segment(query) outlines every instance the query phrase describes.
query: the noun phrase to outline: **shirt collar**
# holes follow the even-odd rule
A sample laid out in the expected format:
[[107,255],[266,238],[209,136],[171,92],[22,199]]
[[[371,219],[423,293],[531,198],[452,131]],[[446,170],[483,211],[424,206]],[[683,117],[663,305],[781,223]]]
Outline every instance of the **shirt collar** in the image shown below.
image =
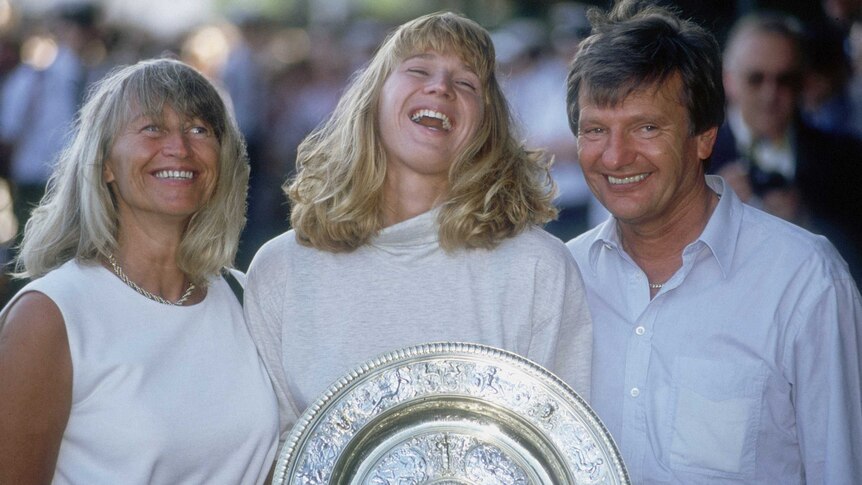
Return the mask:
[[598,259],[603,249],[610,250],[615,250],[622,253],[621,244],[615,217],[611,213],[606,220],[594,229],[596,233],[594,240],[590,246],[589,251],[589,258],[591,269],[595,274],[597,270]]
[[[685,251],[699,243],[706,245],[714,256],[725,278],[729,273],[735,252],[742,220],[743,204],[737,196],[721,177],[713,175],[706,175],[706,182],[710,189],[719,195],[720,199],[701,235],[686,247]],[[589,249],[589,259],[592,272],[597,272],[598,259],[603,249],[623,252],[615,217],[611,214],[606,221],[597,226],[594,240]]]
[[706,175],[707,184],[720,198],[718,203],[701,235],[698,239],[709,247],[717,261],[722,272],[723,277],[728,278],[739,238],[743,215],[743,204],[733,190],[721,177],[714,175]]
[[384,248],[412,247],[438,243],[439,226],[437,220],[440,210],[439,206],[433,208],[426,212],[382,229],[371,241],[372,246]]

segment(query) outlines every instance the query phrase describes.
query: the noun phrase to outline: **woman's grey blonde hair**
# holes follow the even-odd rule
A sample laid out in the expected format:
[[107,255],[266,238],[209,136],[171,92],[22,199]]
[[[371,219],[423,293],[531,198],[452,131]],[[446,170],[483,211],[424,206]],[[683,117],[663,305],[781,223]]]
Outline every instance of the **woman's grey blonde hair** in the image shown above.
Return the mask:
[[383,226],[383,192],[387,161],[377,129],[378,106],[383,84],[398,64],[413,54],[430,51],[445,53],[454,52],[477,73],[483,86],[485,114],[473,140],[450,166],[448,187],[438,215],[440,244],[448,251],[460,248],[492,248],[504,239],[516,235],[531,225],[543,224],[557,216],[552,202],[555,188],[549,174],[550,161],[543,152],[527,150],[516,139],[508,105],[497,81],[494,48],[488,32],[475,22],[456,14],[446,12],[423,16],[402,25],[389,35],[367,66],[353,78],[330,118],[302,142],[298,149],[296,178],[285,182],[284,189],[292,204],[291,221],[300,243],[331,252],[350,251],[367,243]]
[[93,86],[76,120],[69,142],[59,156],[44,197],[26,224],[16,267],[18,277],[37,278],[73,259],[83,262],[94,262],[117,250],[118,220],[117,204],[103,176],[103,169],[116,136],[137,112],[161,120],[164,106],[169,106],[181,116],[198,118],[212,127],[220,145],[217,183],[210,200],[190,219],[178,252],[177,264],[196,284],[204,284],[224,268],[232,265],[244,224],[249,168],[244,141],[220,94],[202,74],[180,61],[169,59],[155,59],[116,69]]

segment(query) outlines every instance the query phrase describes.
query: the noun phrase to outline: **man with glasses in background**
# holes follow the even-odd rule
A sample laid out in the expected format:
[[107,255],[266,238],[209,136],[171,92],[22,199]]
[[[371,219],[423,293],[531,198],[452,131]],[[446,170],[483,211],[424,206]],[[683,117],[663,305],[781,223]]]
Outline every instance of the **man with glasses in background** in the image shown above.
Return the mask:
[[862,142],[848,136],[824,132],[805,123],[800,116],[800,97],[804,81],[805,57],[802,26],[792,17],[775,13],[758,13],[741,18],[730,31],[725,51],[723,79],[728,101],[727,121],[719,131],[713,154],[711,171],[723,176],[745,202],[829,238],[849,264],[858,283],[862,274],[862,199],[856,186],[862,171]]

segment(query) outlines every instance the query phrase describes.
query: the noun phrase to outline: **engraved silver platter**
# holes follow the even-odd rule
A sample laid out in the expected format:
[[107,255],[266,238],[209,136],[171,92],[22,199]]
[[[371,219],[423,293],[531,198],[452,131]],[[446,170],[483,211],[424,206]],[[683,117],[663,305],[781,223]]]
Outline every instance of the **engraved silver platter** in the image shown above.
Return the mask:
[[460,343],[433,343],[395,351],[365,363],[337,381],[301,416],[280,451],[274,474],[273,484],[310,485],[463,485],[630,484],[623,461],[609,433],[585,401],[563,382],[537,364],[512,353],[480,345]]

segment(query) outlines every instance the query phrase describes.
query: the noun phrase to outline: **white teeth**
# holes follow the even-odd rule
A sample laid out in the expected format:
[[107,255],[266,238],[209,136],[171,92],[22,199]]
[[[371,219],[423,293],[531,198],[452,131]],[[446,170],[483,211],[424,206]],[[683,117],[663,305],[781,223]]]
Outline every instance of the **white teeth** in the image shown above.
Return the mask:
[[418,122],[424,117],[432,118],[440,120],[442,124],[442,128],[446,131],[451,131],[451,122],[448,116],[440,112],[428,109],[422,109],[415,112],[411,117],[411,121]]
[[645,179],[650,174],[640,174],[637,175],[621,178],[611,176],[607,176],[609,182],[613,185],[617,185],[633,183],[639,182]]
[[193,178],[193,172],[189,171],[169,170],[161,170],[154,174],[156,178],[169,179],[182,179],[187,180]]

